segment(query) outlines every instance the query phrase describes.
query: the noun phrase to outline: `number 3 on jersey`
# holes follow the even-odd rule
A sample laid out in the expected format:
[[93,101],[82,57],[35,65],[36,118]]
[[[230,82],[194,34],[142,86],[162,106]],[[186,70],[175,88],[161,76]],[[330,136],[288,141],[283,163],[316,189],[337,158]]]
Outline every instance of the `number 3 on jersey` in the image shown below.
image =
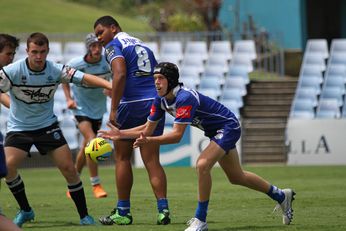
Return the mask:
[[148,53],[146,49],[140,46],[136,46],[135,48],[138,58],[137,62],[138,68],[140,71],[147,72],[151,72],[151,65],[150,60],[148,56]]

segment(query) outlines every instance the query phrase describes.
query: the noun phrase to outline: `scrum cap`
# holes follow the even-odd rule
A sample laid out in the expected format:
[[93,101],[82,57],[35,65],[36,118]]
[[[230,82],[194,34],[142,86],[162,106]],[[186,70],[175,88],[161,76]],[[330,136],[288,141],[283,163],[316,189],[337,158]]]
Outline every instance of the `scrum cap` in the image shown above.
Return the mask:
[[99,42],[95,34],[94,33],[90,33],[86,36],[85,41],[85,45],[88,52],[89,48],[93,43],[98,42]]
[[174,88],[179,84],[179,71],[178,67],[174,64],[169,62],[162,62],[158,64],[157,64],[154,70],[154,74],[160,74],[164,75],[167,79],[168,83],[167,93]]

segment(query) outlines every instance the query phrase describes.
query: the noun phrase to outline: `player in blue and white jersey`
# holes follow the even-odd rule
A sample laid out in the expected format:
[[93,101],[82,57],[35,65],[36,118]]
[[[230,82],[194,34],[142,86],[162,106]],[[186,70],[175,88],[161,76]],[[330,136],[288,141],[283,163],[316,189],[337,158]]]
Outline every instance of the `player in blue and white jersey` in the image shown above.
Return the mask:
[[[84,139],[76,158],[76,163],[75,165],[78,173],[80,174],[85,164],[87,164],[90,175],[90,179],[93,189],[93,193],[96,198],[106,197],[107,194],[101,185],[100,179],[98,175],[98,168],[97,163],[93,162],[90,158],[86,158],[84,151],[86,144],[92,139],[96,137],[97,132],[101,127],[103,115],[107,110],[106,103],[107,99],[103,88],[99,88],[91,87],[86,85],[74,84],[72,86],[73,98],[71,95],[69,84],[63,84],[64,91],[67,101],[67,107],[72,110],[78,125],[79,131],[83,134]],[[71,67],[86,73],[92,74],[109,81],[111,77],[111,71],[104,55],[102,55],[102,46],[94,34],[90,33],[85,37],[85,42],[87,53],[85,56],[76,57],[66,64]]]
[[[109,119],[111,123],[118,126],[122,129],[132,128],[146,123],[146,119],[150,112],[150,108],[153,100],[157,94],[155,88],[153,74],[154,67],[157,63],[153,53],[142,41],[123,32],[117,21],[112,16],[103,16],[94,22],[94,31],[99,40],[104,45],[107,60],[111,67],[113,74],[113,85],[111,107],[110,115]],[[132,216],[130,212],[130,195],[133,182],[133,177],[131,159],[133,151],[133,139],[115,140],[115,145],[116,184],[118,196],[118,201],[116,207],[109,216],[99,218],[100,222],[105,225],[118,224],[120,225],[132,223]],[[159,145],[153,145],[144,147],[140,149],[142,159],[148,173],[151,185],[157,200],[158,213],[157,224],[161,224],[165,225],[170,223],[167,195],[167,182],[165,173],[159,161]],[[153,135],[162,135],[164,124],[164,118],[159,123]]]
[[[9,64],[13,61],[16,51],[16,50],[19,45],[19,39],[11,35],[7,34],[0,34],[0,69],[5,66]],[[17,226],[13,222],[3,215],[0,206],[0,230],[5,231],[17,231],[22,230]],[[0,131],[0,182],[7,174],[7,170],[4,151],[3,144],[3,136]],[[0,93],[0,99],[1,103],[7,107],[9,107],[10,103],[9,96],[6,94]]]
[[[120,130],[110,124],[111,130],[107,131],[103,130],[99,131],[102,137],[109,139],[116,140],[122,138],[137,138],[134,147],[142,147],[155,144],[167,144],[178,143],[182,137],[187,126],[191,125],[203,130],[206,136],[210,139],[210,143],[201,153],[196,163],[198,179],[198,203],[195,215],[188,223],[189,227],[184,231],[201,231],[208,230],[206,219],[212,183],[210,171],[217,161],[222,168],[231,183],[240,185],[265,193],[270,197],[277,202],[283,213],[283,224],[289,224],[293,217],[292,201],[295,194],[292,189],[280,189],[275,186],[270,184],[262,178],[253,173],[242,170],[236,148],[236,142],[240,139],[241,130],[240,123],[232,112],[223,105],[216,101],[193,90],[183,87],[179,80],[179,72],[176,65],[168,62],[164,62],[157,65],[154,72],[155,83],[158,94],[152,106],[151,111],[146,124],[132,129],[124,130]],[[159,136],[151,136],[159,120],[164,116],[165,112],[173,115],[175,119],[172,131]]]
[[71,196],[77,208],[80,218],[81,225],[90,225],[95,223],[92,217],[88,215],[84,190],[80,179],[74,167],[71,152],[59,127],[57,119],[53,112],[54,94],[59,84],[66,82],[81,83],[111,89],[111,84],[107,81],[92,75],[83,73],[65,65],[59,64],[46,60],[49,50],[49,42],[47,37],[41,33],[32,33],[27,40],[27,51],[28,57],[4,67],[0,71],[0,88],[1,92],[5,92],[9,91],[10,95],[11,105],[9,115],[7,131],[5,142],[5,150],[6,162],[8,169],[8,174],[6,177],[6,182],[10,190],[20,206],[20,210],[13,221],[20,227],[26,222],[34,219],[35,215],[28,201],[25,191],[24,183],[17,170],[20,165],[30,153],[31,146],[35,145],[39,152],[43,155],[47,154],[51,156],[54,162],[66,179]]

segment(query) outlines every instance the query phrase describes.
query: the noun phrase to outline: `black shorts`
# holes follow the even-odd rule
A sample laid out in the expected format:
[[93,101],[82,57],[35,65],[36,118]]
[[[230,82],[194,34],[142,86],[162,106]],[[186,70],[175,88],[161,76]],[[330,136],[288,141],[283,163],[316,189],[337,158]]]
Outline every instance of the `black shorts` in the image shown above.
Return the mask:
[[44,155],[51,151],[56,149],[66,144],[67,143],[57,122],[52,125],[44,128],[36,130],[30,131],[16,131],[10,132],[6,134],[5,142],[4,147],[14,147],[25,151],[29,153],[32,145],[35,145],[40,154]]
[[83,121],[89,121],[91,123],[93,132],[94,132],[96,135],[98,131],[101,127],[102,123],[102,118],[100,119],[93,119],[86,116],[77,116],[76,114],[75,118],[78,123],[81,123]]

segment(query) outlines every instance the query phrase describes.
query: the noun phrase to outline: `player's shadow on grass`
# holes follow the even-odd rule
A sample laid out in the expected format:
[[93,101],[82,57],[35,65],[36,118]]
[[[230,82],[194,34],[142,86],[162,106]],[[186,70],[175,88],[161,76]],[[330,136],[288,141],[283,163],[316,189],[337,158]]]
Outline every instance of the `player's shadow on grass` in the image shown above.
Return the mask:
[[36,221],[24,224],[25,228],[29,228],[42,229],[44,230],[48,228],[61,227],[71,227],[76,226],[80,227],[81,225],[78,223],[74,222],[74,223],[69,221],[63,220],[58,220],[54,221]]

